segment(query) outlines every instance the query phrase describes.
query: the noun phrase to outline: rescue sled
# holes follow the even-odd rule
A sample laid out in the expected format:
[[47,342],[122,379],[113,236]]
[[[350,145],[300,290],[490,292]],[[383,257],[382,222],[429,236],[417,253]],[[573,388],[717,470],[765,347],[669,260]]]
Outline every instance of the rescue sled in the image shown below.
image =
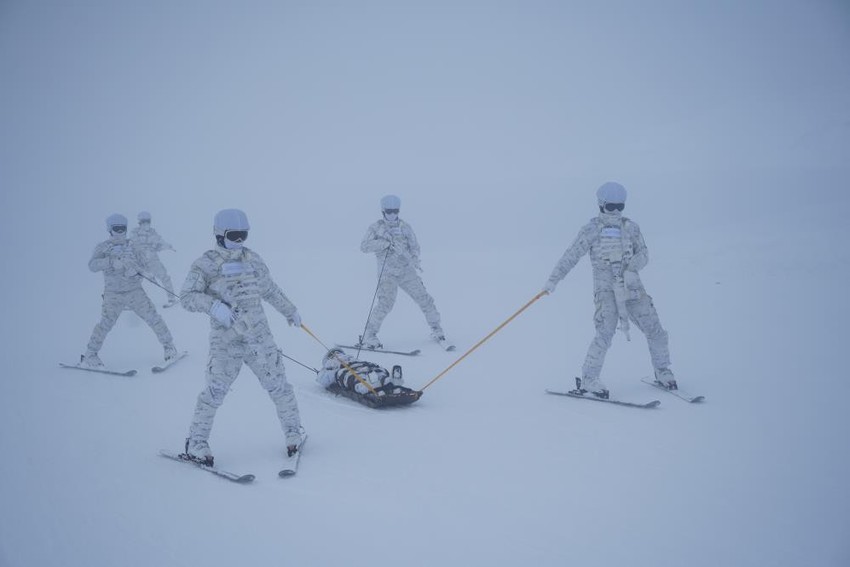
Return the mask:
[[422,396],[422,392],[401,386],[387,386],[376,389],[378,396],[371,392],[363,394],[340,387],[338,384],[334,383],[326,389],[330,392],[346,397],[371,408],[381,408],[394,406],[409,405],[416,401]]

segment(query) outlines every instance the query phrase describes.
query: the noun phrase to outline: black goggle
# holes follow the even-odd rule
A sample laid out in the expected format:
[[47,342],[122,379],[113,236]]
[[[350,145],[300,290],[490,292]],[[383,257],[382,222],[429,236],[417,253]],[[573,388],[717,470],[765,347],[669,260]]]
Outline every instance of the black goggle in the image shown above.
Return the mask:
[[115,225],[110,228],[111,232],[117,233],[121,234],[126,232],[127,228],[125,225]]
[[607,203],[604,205],[604,209],[609,212],[618,211],[623,211],[625,206],[624,203]]
[[398,214],[400,209],[384,209],[383,212],[385,214]]
[[247,238],[248,234],[248,230],[229,230],[231,231],[226,231],[224,235],[226,239],[232,242],[239,243],[244,242]]

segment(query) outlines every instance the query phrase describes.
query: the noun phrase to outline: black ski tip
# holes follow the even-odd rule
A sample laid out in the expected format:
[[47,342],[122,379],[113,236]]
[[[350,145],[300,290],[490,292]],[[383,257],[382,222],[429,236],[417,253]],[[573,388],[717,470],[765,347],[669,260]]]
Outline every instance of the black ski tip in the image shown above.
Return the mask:
[[690,399],[690,403],[701,403],[705,401],[705,397],[701,395],[700,395]]
[[251,474],[246,474],[234,480],[234,482],[241,484],[245,484],[253,482],[255,479],[255,475]]
[[284,478],[294,476],[296,473],[296,471],[290,470],[286,469],[288,470],[281,470],[278,474],[279,478]]

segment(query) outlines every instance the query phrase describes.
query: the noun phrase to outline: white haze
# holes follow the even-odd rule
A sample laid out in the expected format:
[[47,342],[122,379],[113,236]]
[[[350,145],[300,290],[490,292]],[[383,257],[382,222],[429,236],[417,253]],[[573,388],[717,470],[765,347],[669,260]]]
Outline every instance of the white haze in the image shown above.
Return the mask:
[[[0,236],[4,245],[2,336],[5,367],[0,388],[0,559],[1,567],[151,565],[848,565],[850,521],[846,349],[850,303],[846,298],[850,149],[850,9],[845,1],[690,1],[168,2],[0,1]],[[110,366],[141,369],[130,381],[60,370],[56,362],[77,360],[99,315],[102,277],[85,266],[111,212],[151,211],[155,226],[178,251],[161,255],[179,287],[191,262],[212,244],[211,217],[222,207],[242,207],[252,222],[251,240],[308,324],[326,343],[351,341],[361,331],[375,287],[374,260],[357,249],[384,193],[396,193],[421,242],[425,281],[459,350],[449,355],[428,342],[421,314],[403,295],[380,333],[386,344],[425,351],[415,359],[369,356],[384,364],[403,363],[409,386],[421,387],[538,292],[560,254],[594,211],[596,186],[615,179],[630,190],[626,214],[641,224],[652,255],[643,277],[671,337],[672,361],[683,388],[707,395],[707,404],[692,407],[636,381],[650,371],[644,339],[616,337],[603,374],[614,394],[629,400],[661,399],[661,408],[647,412],[545,396],[543,388],[567,385],[578,370],[593,332],[590,271],[584,259],[551,296],[542,299],[403,410],[379,412],[322,393],[308,370],[287,364],[310,437],[297,478],[277,480],[281,439],[271,405],[254,377],[245,369],[219,413],[211,443],[220,466],[258,475],[254,486],[238,486],[155,456],[159,448],[180,449],[205,369],[207,318],[174,308],[164,314],[178,344],[191,356],[163,376],[148,373],[162,353],[151,332],[132,315],[123,314],[100,354]],[[323,347],[270,312],[276,338],[285,354],[317,366]],[[159,304],[165,293],[146,285]]]

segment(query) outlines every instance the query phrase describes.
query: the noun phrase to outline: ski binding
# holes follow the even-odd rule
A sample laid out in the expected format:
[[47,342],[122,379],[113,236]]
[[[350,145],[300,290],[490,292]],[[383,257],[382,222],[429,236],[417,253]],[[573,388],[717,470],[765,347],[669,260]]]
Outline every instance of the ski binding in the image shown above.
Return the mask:
[[649,377],[643,377],[640,381],[669,393],[689,403],[699,403],[704,401],[705,397],[701,395],[693,396],[690,395],[680,389],[672,390],[667,388],[662,384],[656,380],[652,379]]
[[297,473],[303,446],[307,439],[307,434],[302,432],[302,440],[298,445],[295,452],[291,455],[286,457],[286,465],[279,471],[278,476],[282,478],[285,478],[293,476]]
[[188,355],[188,351],[182,351],[172,358],[163,364],[152,367],[151,370],[154,373],[159,373],[163,372],[169,368],[177,362],[182,359]]
[[623,406],[648,409],[649,408],[654,408],[660,405],[660,401],[656,400],[644,403],[629,402],[610,398],[605,398],[599,397],[591,393],[579,389],[580,379],[576,378],[577,389],[564,392],[546,389],[545,391],[550,394],[566,396],[575,398],[608,403]]
[[160,450],[159,455],[183,463],[189,464],[218,476],[239,484],[244,484],[251,483],[256,477],[252,474],[237,474],[215,467],[194,460],[184,453],[176,453]]

